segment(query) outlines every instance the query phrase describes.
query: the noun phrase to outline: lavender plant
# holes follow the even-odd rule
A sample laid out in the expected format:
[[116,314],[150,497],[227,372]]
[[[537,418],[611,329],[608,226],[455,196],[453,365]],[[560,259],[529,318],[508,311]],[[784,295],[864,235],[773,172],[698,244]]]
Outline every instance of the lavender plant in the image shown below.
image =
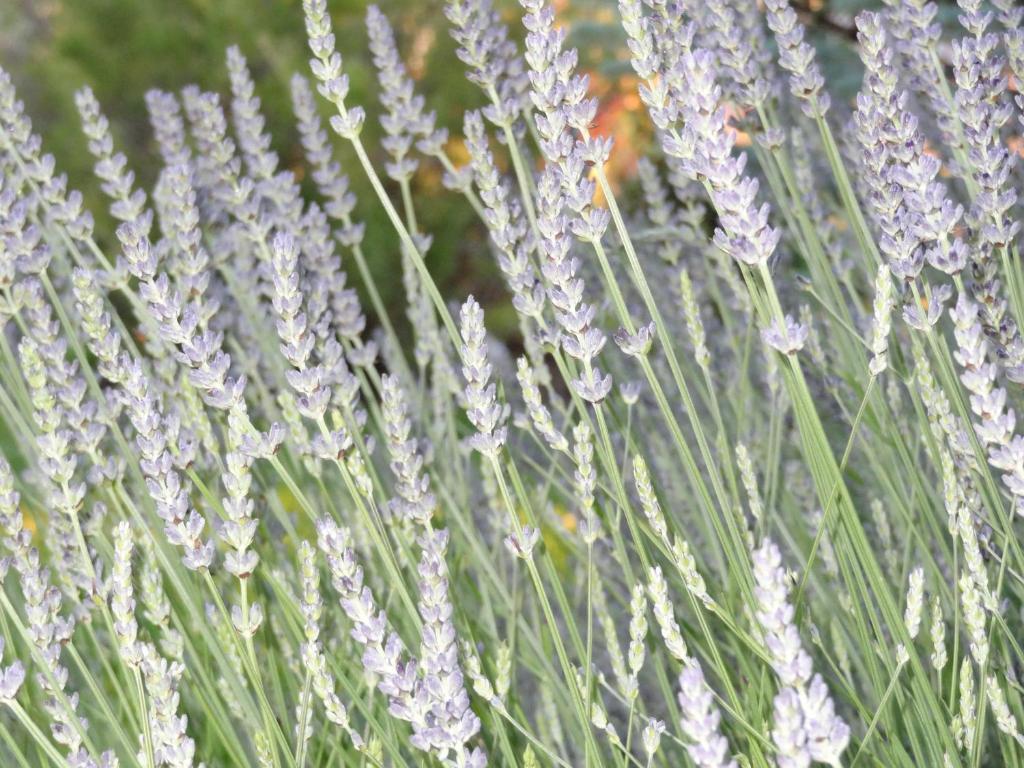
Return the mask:
[[[1024,125],[1024,14],[1008,1],[959,0],[961,33],[946,46],[926,0],[893,0],[855,20],[865,79],[853,104],[834,99],[797,9],[784,1],[618,0],[625,49],[655,141],[632,179],[613,178],[605,166],[618,148],[594,126],[601,107],[555,3],[521,0],[521,12],[483,0],[446,0],[445,11],[465,76],[482,90],[448,134],[404,61],[405,43],[380,7],[367,10],[368,61],[379,79],[380,104],[354,104],[327,0],[302,1],[311,68],[290,80],[302,169],[280,162],[244,52],[228,49],[226,98],[197,86],[145,94],[161,171],[151,190],[139,183],[92,89],[77,92],[84,142],[109,208],[90,212],[46,152],[6,73],[0,70],[0,748],[3,766],[231,766],[668,767],[1024,766],[1022,663],[1024,446],[1015,415],[1024,401],[1024,279],[1020,259],[1019,127]],[[503,282],[471,296],[444,296],[433,276],[418,179],[439,167],[447,190],[475,214],[477,259],[494,259]],[[363,251],[363,215],[381,206],[391,251]],[[497,338],[487,329],[501,291],[518,320],[514,338]],[[390,271],[405,289],[406,307],[386,307],[371,275]],[[374,199],[356,200],[347,175],[366,176]],[[379,118],[385,140],[369,147],[361,128]],[[116,240],[95,236],[94,221],[110,219]]]

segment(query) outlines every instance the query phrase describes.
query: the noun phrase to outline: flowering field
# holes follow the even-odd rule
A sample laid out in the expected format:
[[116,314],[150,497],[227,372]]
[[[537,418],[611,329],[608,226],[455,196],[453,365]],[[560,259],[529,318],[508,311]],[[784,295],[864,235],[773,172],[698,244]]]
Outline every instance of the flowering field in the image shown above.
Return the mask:
[[[106,201],[91,211],[37,133],[7,71],[0,73],[0,765],[21,767],[368,766],[704,768],[1024,766],[1024,556],[1015,519],[1024,513],[1024,441],[1014,415],[1024,398],[1024,280],[1019,251],[1024,10],[1011,0],[961,0],[952,36],[941,31],[933,2],[897,0],[850,20],[849,37],[865,71],[854,101],[834,89],[788,0],[620,0],[614,20],[627,42],[629,101],[651,121],[652,149],[622,142],[552,4],[530,0],[506,14],[486,0],[446,0],[444,11],[458,57],[445,65],[474,92],[457,133],[440,128],[383,9],[368,7],[364,31],[377,81],[371,113],[354,98],[326,0],[303,0],[292,21],[308,38],[309,64],[288,83],[301,164],[292,168],[275,153],[250,65],[239,46],[227,49],[228,92],[151,89],[144,98],[159,174],[152,186],[140,183],[89,86],[74,94],[87,152]],[[495,336],[482,303],[437,282],[432,211],[442,194],[488,235],[472,256],[501,278],[484,291],[510,296],[516,331]],[[640,199],[627,201],[612,170],[623,155],[636,164]],[[427,168],[444,181],[435,196],[413,182]]]

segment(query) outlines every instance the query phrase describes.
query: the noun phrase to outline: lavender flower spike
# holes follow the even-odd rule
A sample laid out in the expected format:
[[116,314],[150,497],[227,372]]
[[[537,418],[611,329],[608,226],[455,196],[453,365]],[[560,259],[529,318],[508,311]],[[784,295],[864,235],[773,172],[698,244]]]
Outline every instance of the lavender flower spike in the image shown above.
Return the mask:
[[687,746],[687,752],[698,768],[737,768],[738,762],[728,757],[729,745],[719,728],[721,715],[714,703],[714,697],[705,679],[699,663],[691,658],[685,663],[683,672],[679,676],[678,702],[682,713],[681,727],[691,741]]
[[498,404],[495,384],[490,381],[492,369],[487,357],[486,340],[482,309],[471,295],[463,305],[460,316],[460,329],[463,341],[462,355],[463,363],[462,369],[466,384],[464,393],[467,415],[478,431],[471,439],[472,446],[486,456],[496,457],[507,439],[507,428],[504,424],[508,409]]
[[444,530],[424,532],[420,540],[422,555],[418,569],[420,598],[419,611],[423,620],[420,669],[432,703],[428,718],[428,729],[424,736],[439,755],[445,756],[451,751],[455,765],[486,766],[486,756],[480,749],[470,750],[466,745],[480,729],[480,721],[470,708],[462,672],[458,662],[457,633],[451,619],[453,610],[449,591],[448,572],[445,557],[449,534]]
[[84,87],[75,94],[75,102],[82,119],[83,129],[88,139],[89,152],[96,158],[95,172],[102,182],[103,192],[112,199],[111,212],[118,220],[131,222],[142,232],[148,234],[152,223],[152,211],[146,209],[146,196],[143,190],[134,186],[135,178],[133,172],[127,168],[127,159],[123,153],[113,151],[113,141],[108,120],[102,113],[99,104],[90,88]]
[[801,102],[802,109],[810,118],[822,118],[830,107],[830,95],[823,90],[824,78],[816,61],[814,50],[804,39],[804,30],[788,0],[766,0],[765,5],[768,24],[775,36],[779,47],[779,64],[790,73],[790,90]]
[[[16,660],[8,666],[0,668],[0,704],[7,704],[14,701],[25,679],[26,674],[24,666],[21,661]],[[0,657],[1,659],[4,647],[4,640],[0,637]]]
[[413,142],[419,139],[436,148],[444,144],[446,133],[435,128],[436,117],[432,111],[425,111],[423,97],[414,93],[414,86],[399,55],[393,30],[386,17],[375,4],[367,6],[366,23],[370,48],[381,88],[380,99],[387,111],[380,120],[386,134],[382,144],[392,157],[392,161],[385,165],[389,176],[397,181],[408,179],[414,174],[419,162],[409,155]]
[[309,63],[314,75],[319,82],[318,91],[337,108],[339,114],[331,118],[330,125],[341,136],[353,139],[358,136],[365,120],[365,111],[360,107],[348,108],[344,102],[349,90],[349,78],[342,71],[342,58],[335,48],[335,40],[325,0],[303,0],[303,8],[309,45],[314,57]]
[[827,687],[820,675],[813,674],[812,660],[803,647],[794,619],[794,610],[788,599],[788,591],[779,548],[770,540],[765,540],[752,556],[757,604],[756,615],[773,668],[784,687],[775,699],[775,729],[773,735],[781,754],[787,757],[784,765],[798,766],[807,765],[810,759],[836,765],[849,740],[850,730],[844,721],[836,715]]

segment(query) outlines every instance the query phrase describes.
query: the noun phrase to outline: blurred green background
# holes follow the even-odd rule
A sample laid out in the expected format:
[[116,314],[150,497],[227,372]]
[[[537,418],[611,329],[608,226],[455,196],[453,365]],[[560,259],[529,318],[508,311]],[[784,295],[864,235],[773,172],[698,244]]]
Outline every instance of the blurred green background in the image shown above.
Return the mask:
[[[86,195],[97,218],[98,237],[109,243],[111,227],[80,129],[72,95],[83,84],[91,85],[111,121],[116,141],[147,189],[156,177],[157,162],[144,107],[144,91],[153,86],[174,90],[191,82],[227,94],[224,48],[236,43],[247,56],[282,165],[302,174],[302,152],[292,120],[287,80],[294,71],[309,73],[300,0],[0,0],[0,65],[11,72],[48,151],[56,155],[59,166]],[[571,42],[580,48],[582,64],[591,72],[594,93],[602,98],[598,129],[613,133],[617,141],[610,175],[630,193],[635,157],[649,147],[649,130],[635,93],[614,0],[555,0],[560,19],[572,24]],[[429,264],[446,295],[462,295],[471,290],[489,307],[488,325],[500,334],[515,326],[492,260],[480,257],[486,238],[462,198],[444,189],[436,162],[424,161],[416,178],[418,212],[423,228],[435,236]],[[379,4],[395,26],[402,54],[428,103],[455,138],[460,135],[463,110],[482,105],[481,92],[464,78],[443,13],[443,0],[384,0]],[[851,45],[852,17],[862,7],[882,5],[880,0],[809,0],[800,6],[834,91],[841,98],[851,98],[860,81],[859,63]],[[379,132],[374,119],[379,111],[364,27],[365,0],[329,0],[338,40],[352,84],[351,102],[364,104],[370,114],[366,129],[367,145],[376,148]],[[358,215],[368,223],[366,250],[393,316],[402,320],[395,238],[351,156],[337,142],[339,159],[349,170],[359,200]],[[518,37],[522,35],[518,4],[512,0],[495,0]],[[955,23],[955,4],[942,2],[943,21]],[[458,164],[465,157],[457,137],[449,148]]]

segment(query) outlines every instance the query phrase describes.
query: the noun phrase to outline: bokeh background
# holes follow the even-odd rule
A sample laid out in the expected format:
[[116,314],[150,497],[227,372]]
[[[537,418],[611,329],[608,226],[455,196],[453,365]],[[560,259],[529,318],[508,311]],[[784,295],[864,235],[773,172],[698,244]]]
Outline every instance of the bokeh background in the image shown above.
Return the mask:
[[[47,148],[86,196],[96,216],[100,241],[110,242],[112,227],[94,176],[72,97],[78,86],[91,84],[111,122],[114,136],[142,183],[149,188],[158,171],[144,106],[144,92],[151,87],[175,90],[191,82],[227,94],[224,48],[236,43],[247,56],[282,165],[303,176],[302,154],[292,117],[287,83],[293,71],[309,72],[300,0],[0,0],[0,64],[11,73]],[[626,197],[634,194],[635,158],[650,147],[650,130],[635,90],[614,0],[554,0],[561,20],[571,26],[571,43],[577,46],[601,105],[598,130],[615,135],[616,145],[610,175]],[[435,236],[429,265],[447,296],[474,292],[488,307],[488,326],[497,333],[512,332],[516,323],[491,260],[482,257],[485,235],[462,198],[444,189],[436,162],[424,161],[415,179],[419,215],[424,229]],[[483,105],[481,93],[463,77],[443,12],[443,0],[381,0],[380,6],[394,24],[402,54],[426,101],[453,135],[449,150],[457,164],[465,160],[459,136],[464,109]],[[861,8],[881,6],[881,0],[797,0],[795,4],[809,29],[836,98],[851,100],[860,82],[860,65],[853,48],[853,17]],[[364,26],[366,0],[329,0],[338,40],[352,84],[351,101],[367,107],[367,145],[377,147],[379,108]],[[337,141],[338,157],[347,168],[360,201],[357,213],[368,225],[365,248],[393,317],[403,322],[395,237],[352,158]],[[518,38],[523,34],[516,0],[494,0]],[[940,2],[940,20],[949,28],[956,24],[956,4]]]

